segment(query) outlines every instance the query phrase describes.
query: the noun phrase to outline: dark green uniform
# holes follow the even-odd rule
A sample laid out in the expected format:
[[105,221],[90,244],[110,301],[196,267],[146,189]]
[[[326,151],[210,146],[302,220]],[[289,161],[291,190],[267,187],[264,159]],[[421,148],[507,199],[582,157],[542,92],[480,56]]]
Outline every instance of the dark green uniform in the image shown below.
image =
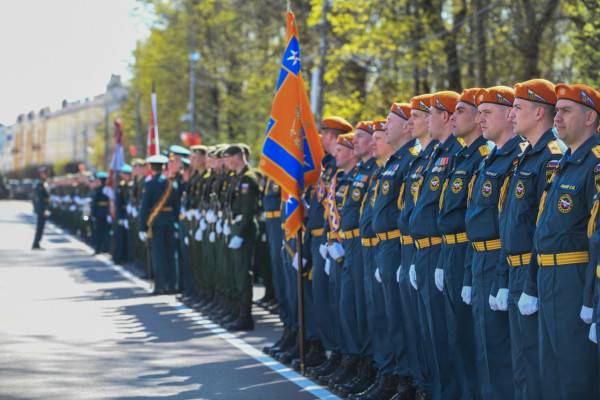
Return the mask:
[[32,247],[33,249],[40,248],[40,241],[42,237],[45,223],[46,219],[46,212],[48,208],[49,200],[49,194],[47,188],[47,184],[44,179],[40,179],[35,186],[35,190],[33,200],[34,211],[36,215],[36,231]]

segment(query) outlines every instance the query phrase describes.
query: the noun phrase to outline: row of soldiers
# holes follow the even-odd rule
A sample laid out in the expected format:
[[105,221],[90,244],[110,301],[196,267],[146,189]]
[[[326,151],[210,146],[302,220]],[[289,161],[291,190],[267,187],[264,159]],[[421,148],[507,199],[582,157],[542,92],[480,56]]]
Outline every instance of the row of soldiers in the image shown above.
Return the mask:
[[[554,84],[541,78],[506,87],[472,88],[459,93],[446,91],[416,96],[407,103],[393,103],[386,120],[362,121],[354,126],[338,116],[321,121],[321,137],[326,154],[319,183],[307,189],[305,201],[308,207],[304,229],[303,258],[276,251],[281,241],[280,210],[264,207],[272,214],[270,236],[273,271],[292,271],[301,261],[310,274],[306,289],[306,327],[310,350],[306,358],[307,373],[340,396],[355,399],[600,399],[597,336],[598,308],[594,286],[600,286],[598,211],[600,207],[600,146],[597,135],[600,110],[600,93],[587,85]],[[286,330],[278,343],[263,350],[282,362],[289,362],[298,355],[295,320],[281,313]],[[279,188],[273,182],[268,188],[264,199]]]

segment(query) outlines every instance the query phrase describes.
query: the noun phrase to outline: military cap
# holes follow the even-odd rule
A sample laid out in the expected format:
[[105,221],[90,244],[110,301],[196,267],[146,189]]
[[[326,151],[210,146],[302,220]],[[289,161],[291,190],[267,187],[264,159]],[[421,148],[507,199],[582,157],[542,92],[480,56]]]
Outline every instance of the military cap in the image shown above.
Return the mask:
[[412,98],[411,99],[410,104],[411,102],[411,109],[414,110],[419,110],[424,112],[428,112],[430,111],[431,103],[431,94],[422,94],[424,95],[419,95]]
[[454,113],[456,105],[460,98],[460,94],[456,92],[452,91],[440,91],[432,94],[430,102],[431,107],[433,107],[439,110],[444,111],[451,113]]
[[187,167],[190,166],[191,163],[189,158],[182,158],[181,160],[183,165],[185,166],[183,167]]
[[154,155],[147,158],[146,159],[146,163],[155,164],[167,164],[169,160],[168,157],[167,157],[163,155]]
[[251,150],[249,146],[247,144],[243,143],[237,143],[236,145],[240,146],[245,156],[248,157],[250,156]]
[[337,143],[341,145],[350,149],[354,149],[354,143],[355,134],[353,133],[348,133],[340,135],[337,138]]
[[126,164],[124,164],[121,168],[120,172],[122,173],[126,173],[128,174],[132,173],[132,167],[130,165]]
[[562,99],[569,100],[577,103],[592,109],[598,113],[600,113],[600,93],[593,88],[584,84],[558,84],[556,87],[557,100]]
[[107,179],[108,177],[108,173],[104,171],[100,171],[96,172],[96,178],[99,179]]
[[407,121],[410,117],[411,105],[410,103],[393,103],[390,109],[390,112],[395,114],[401,118]]
[[190,150],[195,153],[203,154],[203,155],[207,154],[208,149],[207,146],[201,145],[194,145],[190,147]]
[[513,89],[509,87],[505,86],[495,86],[493,87],[480,89],[476,96],[476,102],[477,106],[484,103],[488,103],[502,105],[508,107],[512,107],[515,97],[515,93]]
[[373,121],[359,121],[356,125],[355,129],[364,131],[370,134],[371,136],[374,132],[374,130]]
[[223,157],[227,157],[236,155],[241,154],[244,152],[242,147],[241,146],[236,144],[232,144],[225,149],[223,151]]
[[339,131],[339,134],[350,132],[354,129],[352,126],[347,120],[342,117],[338,116],[332,116],[324,118],[321,122],[321,129],[330,129],[335,131]]
[[515,97],[525,100],[550,105],[555,105],[557,100],[555,88],[553,83],[544,79],[533,79],[524,82],[518,83],[514,85]]
[[374,132],[381,131],[385,131],[385,127],[387,120],[375,120],[377,121],[373,121],[373,130]]
[[191,153],[189,150],[182,146],[178,145],[171,145],[169,149],[169,152],[174,154],[177,155],[185,157],[189,156]]
[[476,108],[477,106],[476,98],[477,94],[481,89],[482,88],[469,88],[463,90],[458,101],[466,103]]

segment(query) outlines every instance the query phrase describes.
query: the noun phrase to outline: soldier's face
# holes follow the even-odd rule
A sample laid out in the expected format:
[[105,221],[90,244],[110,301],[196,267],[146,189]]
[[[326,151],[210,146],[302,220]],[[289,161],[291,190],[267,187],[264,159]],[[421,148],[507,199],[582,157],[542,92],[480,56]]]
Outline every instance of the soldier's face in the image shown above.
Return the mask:
[[385,158],[393,152],[393,148],[387,141],[387,137],[384,131],[376,131],[373,136],[374,141],[375,145],[375,153],[376,157],[380,159]]
[[503,132],[509,129],[512,129],[512,125],[509,120],[508,117],[510,111],[510,107],[508,107],[496,104],[484,103],[479,105],[478,109],[479,111],[479,119],[484,138],[488,140],[494,141],[498,140]]
[[331,131],[327,129],[323,129],[321,133],[321,136],[324,149],[329,153],[333,155],[335,151],[337,137],[336,134]]
[[441,134],[445,131],[445,126],[448,121],[450,114],[444,111],[432,107],[429,114],[428,123],[428,131],[430,136],[434,139],[438,139]]
[[476,108],[464,102],[458,102],[455,111],[450,118],[450,121],[452,125],[452,129],[455,135],[462,138],[476,130],[480,133],[481,129],[478,123],[478,112]]
[[354,161],[354,157],[353,150],[345,146],[336,143],[335,153],[334,155],[336,160],[336,164],[343,169],[347,168]]
[[518,98],[516,98],[509,114],[509,119],[513,126],[514,132],[527,138],[529,133],[534,129],[537,123],[536,115],[538,111],[539,107],[536,103]]
[[419,110],[411,110],[411,117],[413,128],[413,137],[418,139],[426,137],[428,135],[429,127],[428,125],[429,113]]
[[397,115],[393,113],[389,113],[387,119],[384,129],[385,129],[385,139],[387,143],[396,146],[407,133],[405,127],[406,121]]
[[559,99],[556,105],[556,114],[554,120],[554,124],[558,133],[558,137],[562,140],[569,146],[578,142],[584,133],[595,127],[596,121],[598,117],[597,113],[589,108],[566,99]]
[[354,141],[354,153],[358,158],[362,158],[369,154],[372,148],[372,144],[373,138],[369,133],[362,130],[357,130]]

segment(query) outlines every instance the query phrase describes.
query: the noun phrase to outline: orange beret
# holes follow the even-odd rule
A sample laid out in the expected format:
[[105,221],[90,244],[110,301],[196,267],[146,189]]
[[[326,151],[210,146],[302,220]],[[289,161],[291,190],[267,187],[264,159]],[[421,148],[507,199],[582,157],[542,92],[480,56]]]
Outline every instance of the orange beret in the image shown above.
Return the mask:
[[514,88],[515,90],[515,97],[525,100],[544,104],[555,105],[557,100],[554,84],[548,80],[542,79],[534,79],[515,84]]
[[337,144],[339,144],[350,149],[354,149],[354,144],[353,144],[355,136],[355,134],[353,133],[344,133],[346,134],[339,135],[337,138]]
[[374,131],[373,121],[359,121],[356,126],[357,131],[358,130],[362,130],[372,135]]
[[431,94],[422,94],[424,95],[419,95],[412,98],[410,102],[411,104],[411,109],[414,110],[419,110],[425,112],[429,112],[431,105]]
[[473,107],[477,107],[476,102],[476,96],[480,89],[482,88],[471,88],[467,89],[464,89],[460,96],[459,101],[462,102],[472,105]]
[[351,124],[347,120],[342,117],[336,116],[325,117],[321,122],[321,128],[336,130],[342,133],[351,132],[353,128]]
[[373,121],[373,130],[374,132],[381,131],[385,131],[385,125],[387,121],[385,120],[375,120],[377,121]]
[[570,100],[590,108],[600,113],[600,93],[591,87],[583,84],[558,84],[556,87],[557,100],[562,99]]
[[512,107],[515,98],[514,91],[512,88],[505,86],[496,86],[488,88],[480,89],[476,95],[476,102],[477,106],[484,103],[489,103]]
[[434,107],[442,111],[446,111],[450,113],[454,113],[456,106],[460,96],[457,92],[451,91],[442,91],[434,93],[431,97],[431,107]]
[[411,105],[410,103],[393,103],[391,107],[390,112],[391,112],[397,115],[401,118],[407,121],[410,117]]

